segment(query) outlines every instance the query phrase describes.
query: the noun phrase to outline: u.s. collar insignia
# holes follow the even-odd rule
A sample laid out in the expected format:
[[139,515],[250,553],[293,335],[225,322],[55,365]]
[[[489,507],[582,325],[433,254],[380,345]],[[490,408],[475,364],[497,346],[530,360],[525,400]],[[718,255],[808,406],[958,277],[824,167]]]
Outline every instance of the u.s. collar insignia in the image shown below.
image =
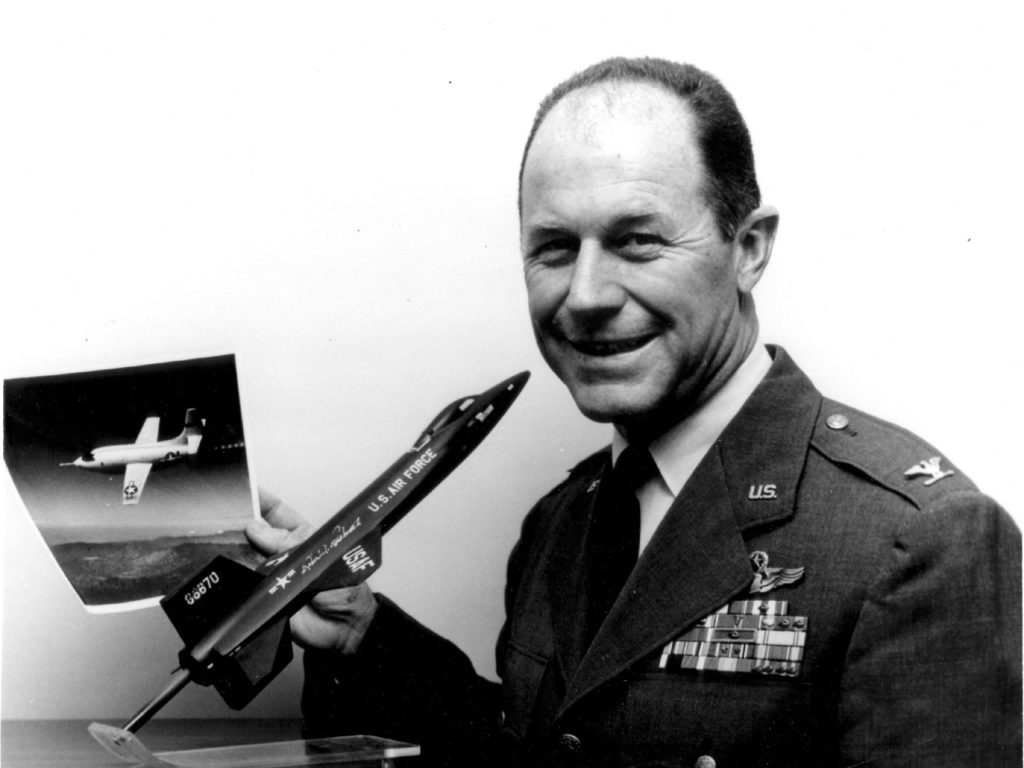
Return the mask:
[[752,594],[766,593],[774,589],[791,584],[801,579],[804,574],[804,567],[786,568],[768,566],[769,556],[765,551],[755,551],[749,556],[755,573],[749,591]]
[[943,471],[940,466],[942,459],[938,456],[934,456],[917,464],[905,471],[905,476],[910,477],[921,475],[926,475],[930,478],[924,481],[924,485],[929,486],[942,479],[955,473],[951,470]]

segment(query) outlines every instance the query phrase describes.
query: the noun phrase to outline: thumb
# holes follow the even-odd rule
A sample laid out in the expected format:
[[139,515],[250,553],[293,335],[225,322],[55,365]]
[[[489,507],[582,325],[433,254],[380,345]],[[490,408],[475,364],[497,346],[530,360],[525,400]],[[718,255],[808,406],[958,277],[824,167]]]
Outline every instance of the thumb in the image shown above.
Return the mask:
[[274,527],[261,518],[257,518],[250,521],[245,529],[245,535],[253,547],[265,555],[277,554],[289,548],[289,531]]

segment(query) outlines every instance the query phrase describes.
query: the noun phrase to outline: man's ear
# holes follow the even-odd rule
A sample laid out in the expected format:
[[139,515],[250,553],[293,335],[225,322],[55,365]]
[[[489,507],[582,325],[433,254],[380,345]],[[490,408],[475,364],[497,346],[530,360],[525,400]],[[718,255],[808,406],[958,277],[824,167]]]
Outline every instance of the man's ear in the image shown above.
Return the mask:
[[761,206],[749,214],[740,225],[733,241],[733,252],[737,273],[737,283],[741,293],[750,294],[759,281],[769,262],[779,221],[779,212],[771,206]]

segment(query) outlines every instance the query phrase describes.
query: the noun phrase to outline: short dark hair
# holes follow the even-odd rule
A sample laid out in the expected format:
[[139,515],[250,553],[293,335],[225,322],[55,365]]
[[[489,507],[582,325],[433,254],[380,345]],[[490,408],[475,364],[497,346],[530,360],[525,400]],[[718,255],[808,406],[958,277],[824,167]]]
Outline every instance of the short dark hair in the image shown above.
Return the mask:
[[721,235],[728,240],[733,239],[741,222],[760,205],[760,192],[756,177],[752,146],[749,132],[732,96],[716,78],[694,66],[656,58],[619,58],[604,60],[577,73],[555,87],[540,104],[522,155],[519,176],[520,212],[522,182],[527,156],[539,127],[552,108],[566,96],[574,91],[606,82],[641,82],[663,87],[687,103],[694,114],[697,132],[696,138],[706,175],[704,193],[706,202],[712,210]]

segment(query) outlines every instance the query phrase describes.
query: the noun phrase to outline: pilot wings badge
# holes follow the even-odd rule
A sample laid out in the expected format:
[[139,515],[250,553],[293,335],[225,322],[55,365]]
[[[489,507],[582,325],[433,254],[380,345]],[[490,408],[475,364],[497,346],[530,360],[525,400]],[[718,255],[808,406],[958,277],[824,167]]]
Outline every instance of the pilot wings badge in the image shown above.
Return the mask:
[[791,584],[804,577],[804,567],[789,568],[773,567],[768,567],[769,557],[765,551],[756,551],[750,554],[750,558],[754,571],[754,577],[748,592],[752,594],[766,593],[777,588]]

